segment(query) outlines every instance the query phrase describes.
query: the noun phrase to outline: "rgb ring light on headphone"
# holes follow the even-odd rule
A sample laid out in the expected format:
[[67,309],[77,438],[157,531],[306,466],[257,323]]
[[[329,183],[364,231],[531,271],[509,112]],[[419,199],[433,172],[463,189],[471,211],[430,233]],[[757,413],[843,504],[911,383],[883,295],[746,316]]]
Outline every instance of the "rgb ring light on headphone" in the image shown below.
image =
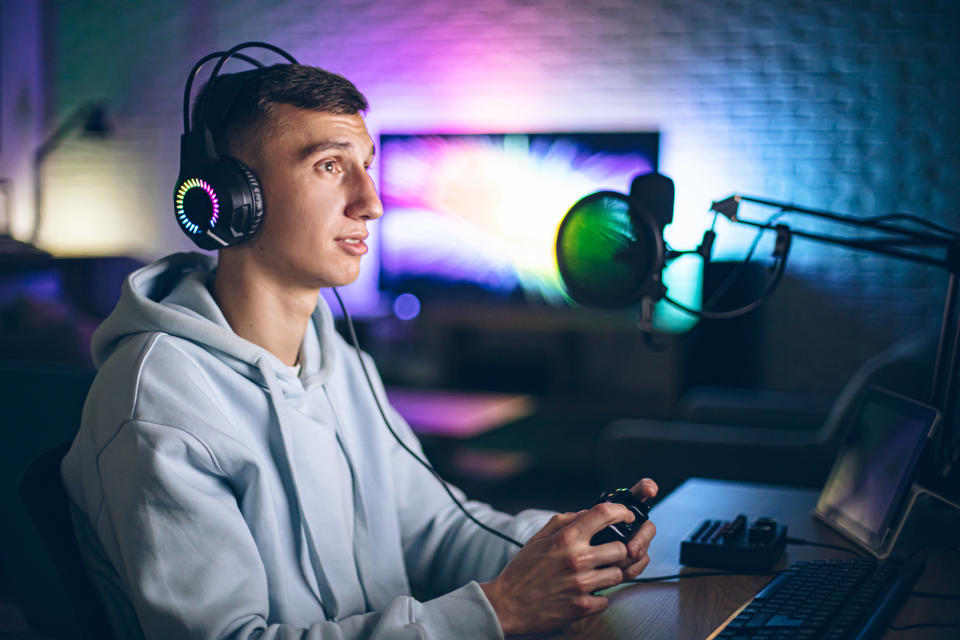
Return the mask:
[[176,210],[177,217],[184,228],[190,233],[197,235],[204,233],[200,226],[190,219],[185,210],[184,203],[187,193],[192,189],[197,188],[203,191],[209,197],[212,213],[208,224],[208,228],[212,228],[216,225],[219,214],[219,201],[215,192],[211,185],[205,181],[197,178],[190,178],[182,183],[177,192],[175,200]]

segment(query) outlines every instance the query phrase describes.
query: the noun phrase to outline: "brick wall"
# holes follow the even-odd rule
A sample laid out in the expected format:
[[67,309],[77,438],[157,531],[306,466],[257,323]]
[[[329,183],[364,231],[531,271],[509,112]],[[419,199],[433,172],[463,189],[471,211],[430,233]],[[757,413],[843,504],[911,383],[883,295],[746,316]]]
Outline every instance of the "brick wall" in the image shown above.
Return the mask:
[[[594,0],[450,2],[446,0],[305,2],[111,2],[66,1],[48,4],[50,113],[60,118],[83,99],[105,97],[114,108],[118,134],[108,142],[71,141],[51,160],[48,173],[50,216],[41,239],[57,251],[125,251],[148,257],[187,247],[170,214],[170,193],[177,169],[180,104],[186,71],[201,54],[248,39],[264,39],[287,48],[301,60],[348,75],[372,102],[370,131],[595,130],[661,130],[661,169],[675,179],[678,190],[676,221],[667,238],[676,246],[693,246],[710,220],[705,212],[710,202],[734,191],[865,216],[905,210],[951,226],[960,226],[957,205],[960,200],[960,4],[951,0],[880,1],[754,0]],[[835,391],[863,359],[901,334],[937,319],[946,278],[937,271],[797,240],[787,281],[763,311],[763,378],[767,387]],[[720,224],[717,256],[741,255],[752,232]],[[627,361],[614,350],[606,360],[621,381],[645,363],[641,350]],[[365,277],[351,292],[357,305],[369,304],[376,270],[371,259]]]

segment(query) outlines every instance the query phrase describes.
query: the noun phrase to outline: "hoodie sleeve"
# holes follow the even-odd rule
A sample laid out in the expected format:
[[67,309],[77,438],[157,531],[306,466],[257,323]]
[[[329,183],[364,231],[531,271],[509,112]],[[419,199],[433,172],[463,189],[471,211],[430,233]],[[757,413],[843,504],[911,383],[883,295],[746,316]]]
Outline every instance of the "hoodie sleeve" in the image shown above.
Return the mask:
[[[394,449],[394,474],[400,508],[405,558],[411,582],[426,593],[435,594],[455,589],[471,580],[482,582],[494,579],[520,548],[477,526],[455,505],[437,480],[406,452],[397,445]],[[448,484],[455,496],[477,520],[523,544],[545,525],[555,512],[527,508],[514,516],[496,510],[484,503],[467,499],[460,489]],[[391,422],[409,447],[421,457],[425,458],[419,443],[401,416],[391,408],[389,412]]]
[[268,624],[269,604],[266,573],[253,538],[243,518],[227,476],[205,444],[179,428],[141,421],[127,421],[98,458],[103,498],[93,523],[100,541],[124,585],[146,638],[262,639],[267,640],[371,638],[377,640],[417,638],[503,637],[495,615],[475,581],[427,603],[408,597],[397,597],[384,610],[334,621],[320,620],[306,628],[283,624]]
[[[436,478],[390,437],[391,465],[400,520],[406,566],[412,584],[421,592],[431,594],[444,593],[472,581],[486,581],[495,578],[519,548],[476,525],[455,505]],[[469,500],[456,486],[447,485],[473,517],[523,544],[545,525],[556,512],[531,509],[512,515],[497,511],[485,503]],[[426,460],[418,439],[404,419],[389,403],[381,380],[371,359],[363,354],[375,388],[392,426],[404,443],[422,459]]]

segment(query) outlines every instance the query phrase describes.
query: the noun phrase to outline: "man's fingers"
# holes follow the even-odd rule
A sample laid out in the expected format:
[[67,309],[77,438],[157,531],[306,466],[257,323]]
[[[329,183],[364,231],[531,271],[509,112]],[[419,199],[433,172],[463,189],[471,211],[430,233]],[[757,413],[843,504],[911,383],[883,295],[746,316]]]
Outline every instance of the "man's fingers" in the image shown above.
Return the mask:
[[641,500],[654,497],[658,494],[659,488],[656,482],[649,478],[643,478],[631,488],[631,492],[636,498]]
[[626,557],[620,562],[619,566],[622,568],[629,566],[636,562],[648,553],[648,545],[642,545],[644,544],[636,545],[632,543],[628,547],[628,551]]
[[646,568],[649,565],[650,559],[648,555],[644,555],[641,559],[630,566],[623,569],[623,580],[632,580],[639,576]]
[[624,573],[619,567],[607,567],[591,571],[585,575],[581,584],[587,593],[591,593],[621,584],[624,578]]
[[566,528],[574,538],[585,538],[589,540],[593,535],[608,525],[620,522],[632,522],[635,518],[634,514],[623,505],[616,503],[601,503],[578,515]]
[[627,543],[628,555],[632,558],[639,557],[641,550],[648,547],[656,533],[656,528],[654,522],[647,520]]
[[551,518],[544,527],[532,536],[528,541],[529,543],[552,535],[577,518],[580,513],[558,513]]
[[580,617],[599,613],[603,611],[608,607],[609,603],[607,598],[603,596],[593,596],[585,594],[574,600],[574,604]]
[[592,547],[593,554],[593,567],[600,567],[608,565],[619,565],[628,560],[628,555],[624,544],[618,541],[613,541],[598,546]]

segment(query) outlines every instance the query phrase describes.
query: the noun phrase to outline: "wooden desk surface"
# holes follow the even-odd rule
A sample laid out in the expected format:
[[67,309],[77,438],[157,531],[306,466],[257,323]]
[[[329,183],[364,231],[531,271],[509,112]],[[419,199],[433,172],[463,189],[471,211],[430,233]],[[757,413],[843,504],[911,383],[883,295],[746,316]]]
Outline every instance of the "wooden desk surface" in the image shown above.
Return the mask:
[[[768,576],[718,576],[623,586],[609,593],[610,607],[602,614],[580,621],[564,630],[560,637],[569,638],[605,639],[640,638],[655,640],[703,639],[772,578]],[[690,479],[650,510],[658,531],[650,549],[651,562],[641,578],[708,570],[684,567],[678,563],[680,543],[703,519],[731,518],[743,512],[751,519],[765,514],[787,524],[790,537],[848,546],[852,543],[810,516],[819,494],[814,490],[699,479]],[[955,547],[960,536],[954,529],[953,549],[931,544],[918,554],[928,566],[914,588],[918,590],[960,594],[960,554]],[[892,622],[900,626],[925,622],[960,622],[960,602],[910,597]],[[851,556],[843,552],[814,547],[789,545],[775,569],[784,569],[797,560]],[[888,630],[883,639],[958,638],[958,629],[925,629],[901,632]]]

